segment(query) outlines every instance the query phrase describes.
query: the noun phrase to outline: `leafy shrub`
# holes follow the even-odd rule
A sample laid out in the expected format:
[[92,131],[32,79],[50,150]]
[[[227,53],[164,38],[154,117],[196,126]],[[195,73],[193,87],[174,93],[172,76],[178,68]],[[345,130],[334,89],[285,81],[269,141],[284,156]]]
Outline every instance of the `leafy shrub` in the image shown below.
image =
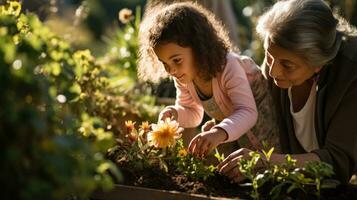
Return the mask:
[[99,187],[106,189],[113,187],[113,178],[120,179],[121,176],[114,164],[105,158],[106,151],[116,143],[113,135],[121,135],[124,118],[136,117],[138,119],[155,116],[154,99],[147,96],[139,95],[144,93],[132,92],[134,84],[128,86],[127,82],[134,83],[135,81],[119,75],[124,72],[93,57],[89,50],[74,51],[68,43],[54,34],[40,22],[34,14],[21,14],[21,5],[14,1],[10,1],[0,7],[0,95],[0,139],[2,164],[0,168],[2,172],[1,178],[5,199],[63,199],[75,194],[79,198],[85,198],[95,189]]

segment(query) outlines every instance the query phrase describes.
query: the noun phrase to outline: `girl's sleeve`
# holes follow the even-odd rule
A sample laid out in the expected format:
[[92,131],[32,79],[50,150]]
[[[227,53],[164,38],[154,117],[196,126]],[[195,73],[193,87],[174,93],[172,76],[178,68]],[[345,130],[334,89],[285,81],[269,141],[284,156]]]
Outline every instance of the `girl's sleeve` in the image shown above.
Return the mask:
[[184,85],[178,81],[179,80],[174,79],[175,86],[177,90],[176,95],[176,99],[175,104],[173,107],[177,110],[178,114],[178,122],[182,127],[186,128],[197,127],[201,122],[203,118],[203,112],[204,114],[203,108],[200,104],[195,101],[189,91],[189,90],[186,85]]
[[226,67],[222,74],[221,81],[222,86],[226,91],[232,103],[234,112],[214,127],[219,127],[225,130],[228,134],[228,138],[225,142],[233,141],[239,138],[251,128],[254,126],[257,120],[258,114],[255,101],[244,69],[253,68],[257,67],[253,60],[248,57],[242,56],[237,57],[233,56],[228,56]]

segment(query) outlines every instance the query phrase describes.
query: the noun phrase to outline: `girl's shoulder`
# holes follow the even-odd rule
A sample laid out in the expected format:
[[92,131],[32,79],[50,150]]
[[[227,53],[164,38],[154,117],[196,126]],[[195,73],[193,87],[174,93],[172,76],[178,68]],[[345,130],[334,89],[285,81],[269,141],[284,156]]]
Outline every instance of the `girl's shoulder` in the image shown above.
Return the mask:
[[234,52],[229,52],[226,57],[227,61],[222,74],[229,73],[231,73],[238,72],[236,71],[240,69],[238,68],[243,68],[244,72],[248,74],[257,72],[259,69],[255,62],[254,63],[253,59],[247,56],[238,54]]
[[259,68],[253,60],[253,59],[248,56],[242,55],[232,52],[231,52],[226,55],[227,60],[226,64],[222,72],[217,75],[216,78],[218,79],[219,83],[224,83],[228,81],[235,80],[239,81],[238,80],[242,78],[247,78],[249,83],[251,84],[256,80],[260,78],[261,74],[261,72]]

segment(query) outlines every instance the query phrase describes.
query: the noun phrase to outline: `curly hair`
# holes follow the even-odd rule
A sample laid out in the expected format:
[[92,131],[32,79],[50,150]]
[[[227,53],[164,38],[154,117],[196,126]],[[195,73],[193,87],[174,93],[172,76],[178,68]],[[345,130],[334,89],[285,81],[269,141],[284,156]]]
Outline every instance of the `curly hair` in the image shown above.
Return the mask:
[[207,80],[216,76],[216,74],[222,71],[226,63],[226,54],[233,49],[227,33],[222,24],[215,18],[213,14],[198,4],[190,2],[184,2],[182,3],[175,3],[165,7],[157,7],[146,14],[146,15],[140,26],[139,37],[139,51],[138,74],[139,78],[143,80],[148,80],[156,82],[168,75],[164,70],[162,64],[158,59],[154,52],[155,47],[160,44],[175,43],[183,47],[188,47],[192,48],[194,59],[200,76]]

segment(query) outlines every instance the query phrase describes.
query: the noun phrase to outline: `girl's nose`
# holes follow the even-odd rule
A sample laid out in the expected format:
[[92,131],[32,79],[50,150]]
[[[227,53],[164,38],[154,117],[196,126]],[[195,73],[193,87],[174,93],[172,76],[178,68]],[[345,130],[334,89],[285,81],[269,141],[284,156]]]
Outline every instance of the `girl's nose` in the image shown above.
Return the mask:
[[174,67],[170,67],[169,72],[170,75],[175,76],[177,72],[176,68]]

